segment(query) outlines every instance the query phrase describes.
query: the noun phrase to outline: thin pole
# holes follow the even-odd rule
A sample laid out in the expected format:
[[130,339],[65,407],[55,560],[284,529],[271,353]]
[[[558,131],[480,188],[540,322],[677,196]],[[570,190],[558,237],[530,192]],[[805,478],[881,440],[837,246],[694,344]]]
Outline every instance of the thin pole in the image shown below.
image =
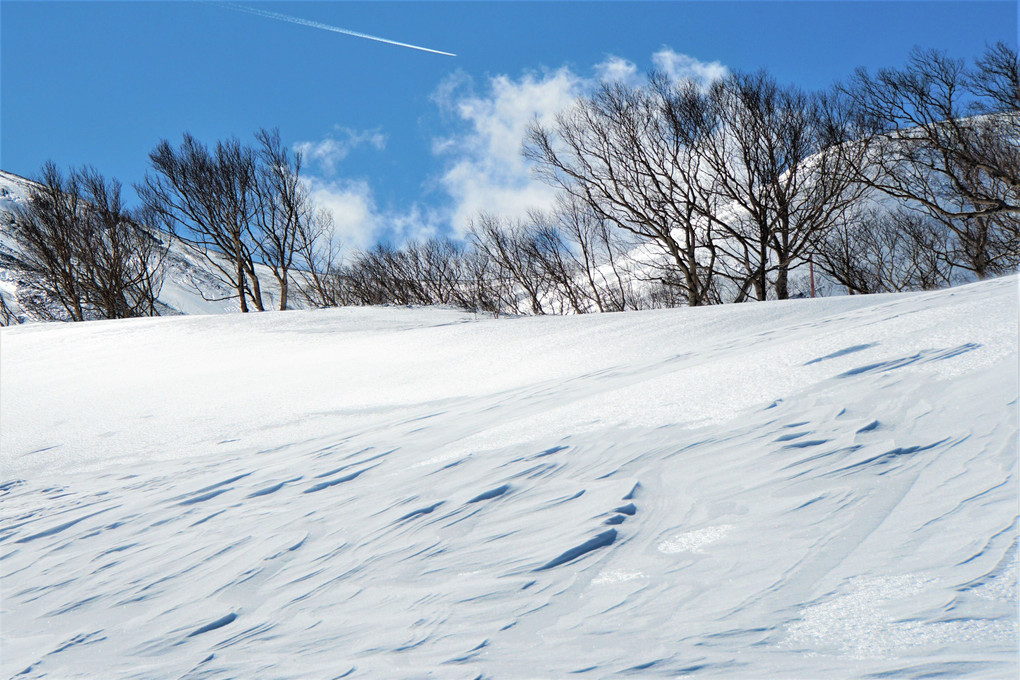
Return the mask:
[[815,298],[816,294],[815,281],[813,263],[813,257],[809,256],[810,285],[811,287],[811,298]]

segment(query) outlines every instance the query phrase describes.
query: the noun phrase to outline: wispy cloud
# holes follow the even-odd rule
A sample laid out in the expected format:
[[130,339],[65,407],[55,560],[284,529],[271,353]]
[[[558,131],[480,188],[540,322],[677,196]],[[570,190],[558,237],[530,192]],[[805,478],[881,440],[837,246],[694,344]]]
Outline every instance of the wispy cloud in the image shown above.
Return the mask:
[[612,55],[608,55],[604,61],[595,65],[594,69],[596,77],[601,81],[608,82],[620,82],[631,85],[638,81],[638,67],[634,62]]
[[548,209],[554,204],[556,192],[532,176],[530,164],[522,157],[522,144],[527,126],[535,119],[547,126],[587,88],[587,82],[565,67],[554,71],[530,72],[517,79],[502,75],[489,78],[482,93],[476,93],[473,81],[462,72],[451,76],[435,91],[434,98],[442,111],[453,118],[460,129],[457,133],[434,141],[433,152],[451,159],[438,183],[452,201],[449,218],[454,234],[462,235],[470,222],[481,211],[522,218],[530,209]]
[[365,248],[373,244],[378,239],[381,226],[381,217],[375,202],[372,190],[366,180],[325,180],[315,177],[306,177],[304,181],[310,197],[316,205],[332,214],[334,222],[332,240],[346,248]]
[[378,129],[361,131],[337,126],[337,134],[332,134],[318,141],[302,141],[294,144],[294,149],[302,154],[307,161],[315,163],[321,172],[328,176],[336,174],[337,165],[342,161],[356,148],[367,145],[381,151],[385,148],[388,136]]
[[[450,199],[448,220],[454,234],[463,234],[472,218],[485,211],[511,217],[524,217],[531,209],[550,209],[555,203],[557,191],[534,176],[532,164],[522,156],[522,146],[527,126],[535,120],[546,126],[554,124],[557,115],[574,105],[578,97],[589,94],[602,82],[617,82],[640,88],[643,81],[637,63],[612,54],[593,66],[589,76],[580,75],[569,67],[526,72],[517,79],[507,75],[491,75],[479,88],[469,75],[460,71],[447,77],[434,92],[433,98],[444,114],[454,121],[458,129],[452,134],[433,140],[433,154],[449,159],[437,184]],[[650,56],[652,66],[674,80],[690,79],[703,87],[728,74],[727,68],[718,61],[706,62],[664,46]]]
[[[395,243],[438,235],[464,236],[471,220],[482,210],[508,217],[525,217],[529,210],[553,208],[558,192],[534,176],[532,164],[522,156],[522,144],[528,124],[536,120],[545,126],[554,125],[557,115],[573,106],[579,97],[592,93],[601,81],[620,82],[640,88],[644,80],[635,62],[610,54],[584,76],[567,67],[526,72],[519,76],[493,75],[477,82],[462,70],[445,77],[432,94],[433,101],[453,128],[448,134],[433,139],[432,153],[446,161],[440,174],[431,178],[430,190],[446,196],[442,206],[429,206],[428,202],[417,202],[407,207],[379,206],[369,181],[336,178],[334,168],[357,146],[368,145],[383,150],[387,137],[379,130],[359,131],[338,127],[332,135],[317,142],[302,142],[294,146],[318,165],[325,177],[308,177],[308,187],[314,199],[334,214],[338,238],[349,248],[367,248],[383,239]],[[703,86],[729,73],[720,62],[703,62],[664,46],[650,57],[651,66],[675,79],[690,79]]]
[[679,53],[668,47],[664,46],[652,55],[652,62],[657,69],[674,80],[689,80],[705,88],[714,81],[726,77],[729,72],[726,66],[717,61],[705,62],[686,54]]
[[266,10],[228,3],[216,3],[225,8],[262,17],[329,31],[360,38],[446,56],[456,56],[455,54],[411,44],[396,41],[314,21],[304,19]]
[[329,212],[333,218],[333,231],[330,236],[331,243],[345,252],[367,249],[380,242],[399,244],[412,240],[421,241],[448,232],[446,225],[447,215],[433,208],[416,203],[406,208],[396,208],[381,206],[377,203],[373,189],[366,179],[321,178],[307,175],[303,180],[309,196],[317,206]]

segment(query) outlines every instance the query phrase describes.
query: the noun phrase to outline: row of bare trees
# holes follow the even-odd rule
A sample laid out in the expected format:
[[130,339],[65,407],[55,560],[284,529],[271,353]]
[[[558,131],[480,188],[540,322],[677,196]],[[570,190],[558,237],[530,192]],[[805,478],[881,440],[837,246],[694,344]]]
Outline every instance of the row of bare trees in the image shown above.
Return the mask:
[[582,97],[550,125],[532,124],[523,149],[546,181],[608,223],[659,250],[662,284],[675,286],[678,298],[690,305],[790,296],[790,272],[812,260],[853,293],[944,285],[962,270],[980,278],[1015,269],[1020,263],[1018,199],[1020,195],[1020,119],[1016,52],[999,43],[971,68],[934,51],[915,51],[906,68],[857,73],[851,81],[820,94],[780,85],[766,72],[731,74],[706,88],[654,74],[641,86],[605,82],[591,95]]
[[45,292],[72,319],[155,315],[171,235],[208,262],[244,312],[271,306],[263,279],[272,278],[281,311],[297,296],[305,305],[446,304],[501,314],[579,313],[787,298],[796,292],[790,275],[809,262],[850,294],[930,288],[1015,270],[1020,264],[1020,67],[1014,49],[997,43],[971,66],[934,51],[915,51],[904,68],[858,73],[823,93],[782,85],[765,71],[731,74],[705,87],[653,73],[641,86],[607,81],[547,124],[533,123],[522,145],[539,176],[560,190],[557,208],[518,219],[480,213],[463,242],[439,239],[397,247],[380,245],[342,260],[332,242],[331,216],[313,205],[301,177],[301,157],[282,146],[278,131],[258,130],[252,145],[231,138],[210,148],[186,133],[177,147],[164,140],[149,154],[150,170],[136,189],[144,208],[135,214],[121,206],[120,186],[91,169],[72,171],[66,178],[50,163],[15,222],[29,269],[40,276]]
[[[37,318],[95,319],[156,315],[162,311],[158,303],[172,241],[176,240],[205,260],[238,301],[241,311],[267,309],[262,279],[268,276],[274,281],[280,310],[288,308],[295,271],[300,271],[299,284],[315,289],[335,253],[321,245],[331,237],[332,217],[312,204],[301,180],[301,157],[282,146],[277,130],[258,130],[253,146],[235,139],[219,142],[212,150],[187,133],[177,148],[164,140],[150,154],[151,168],[143,183],[135,187],[143,205],[140,210],[127,210],[121,201],[121,185],[91,168],[70,171],[66,176],[52,163],[47,163],[25,202],[11,216],[22,255],[17,267],[33,281],[36,295],[27,295],[21,300]],[[15,317],[5,303],[1,311],[8,323]]]
[[[144,227],[144,215],[127,210],[122,203],[120,183],[108,179],[92,168],[73,170],[66,176],[51,162],[43,167],[39,183],[30,193],[27,203],[15,209],[13,216],[14,232],[21,245],[20,269],[34,278],[40,294],[35,299],[26,297],[21,302],[40,318],[65,318],[76,321],[94,318],[122,318],[157,315],[157,302],[163,281],[163,264],[169,250],[169,240]],[[8,310],[5,317],[9,323],[14,315]]]
[[287,309],[295,265],[304,271],[320,269],[317,248],[323,234],[328,236],[330,215],[314,207],[300,179],[301,157],[282,146],[278,131],[258,130],[255,145],[245,145],[235,138],[218,142],[212,150],[187,133],[177,148],[164,139],[150,155],[151,170],[136,189],[154,223],[175,236],[202,258],[229,284],[242,312],[267,309],[261,278],[266,268],[276,283],[281,311]]
[[704,89],[691,82],[676,82],[655,74],[640,88],[617,83],[604,84],[592,96],[582,98],[552,126],[532,125],[524,151],[548,181],[610,223],[659,249],[665,256],[662,280],[675,284],[679,296],[692,306],[749,298],[764,299],[772,292],[780,300],[789,296],[789,273],[813,244],[818,233],[843,215],[864,192],[848,170],[857,147],[840,145],[852,138],[851,120],[837,101],[811,97],[796,88],[779,86],[770,75],[760,72],[732,75]]
[[[914,51],[905,69],[884,69],[873,75],[861,70],[841,90],[864,123],[866,134],[860,141],[864,161],[852,166],[856,179],[896,206],[881,228],[894,233],[911,250],[924,252],[923,265],[908,267],[906,276],[885,276],[878,289],[946,285],[957,271],[979,279],[1015,270],[1020,264],[1020,68],[1016,51],[1001,43],[992,46],[972,67],[934,51]],[[835,267],[833,273],[839,279],[856,276],[860,273],[851,267]],[[874,212],[865,210],[861,222],[867,224]]]
[[541,177],[560,191],[557,210],[517,220],[484,213],[475,218],[464,246],[440,240],[398,249],[382,245],[333,270],[334,297],[340,304],[448,304],[516,314],[572,313],[787,298],[794,294],[790,273],[810,263],[851,294],[926,289],[1015,270],[1020,264],[1020,81],[1015,50],[998,43],[971,67],[935,51],[915,51],[905,68],[857,73],[847,82],[816,94],[780,84],[766,72],[732,74],[706,87],[653,74],[642,85],[607,82],[560,114],[551,125],[532,124],[522,146]]
[[662,305],[662,301],[645,291],[635,290],[635,272],[628,268],[626,254],[634,244],[623,240],[608,224],[576,202],[565,201],[552,213],[533,212],[526,219],[514,220],[484,213],[475,220],[464,243],[444,238],[408,243],[399,248],[383,244],[350,256],[346,262],[336,261],[324,271],[315,271],[316,284],[303,288],[310,304],[317,305],[420,305],[441,304],[494,314],[534,314],[618,311]]

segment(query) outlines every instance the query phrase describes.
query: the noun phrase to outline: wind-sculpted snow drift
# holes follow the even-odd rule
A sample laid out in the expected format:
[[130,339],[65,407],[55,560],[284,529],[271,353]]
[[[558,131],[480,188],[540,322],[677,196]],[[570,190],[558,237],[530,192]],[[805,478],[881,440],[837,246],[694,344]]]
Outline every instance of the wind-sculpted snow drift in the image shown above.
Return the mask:
[[444,310],[357,309],[20,327],[2,330],[0,538],[4,677],[63,678],[607,677],[1017,677],[1017,281],[1015,276],[937,293],[816,300],[608,315],[492,321]]

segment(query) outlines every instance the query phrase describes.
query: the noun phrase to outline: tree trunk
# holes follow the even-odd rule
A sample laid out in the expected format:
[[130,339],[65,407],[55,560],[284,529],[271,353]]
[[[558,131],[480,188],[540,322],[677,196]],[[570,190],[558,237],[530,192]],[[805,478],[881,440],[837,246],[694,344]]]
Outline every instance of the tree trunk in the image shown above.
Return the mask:
[[235,284],[240,304],[240,311],[246,314],[249,310],[247,305],[246,294],[245,275],[243,261],[241,255],[241,248],[239,236],[236,233],[233,238],[233,245],[235,252],[236,273]]
[[258,277],[252,273],[250,277],[252,286],[252,298],[257,311],[261,312],[265,311],[262,299],[260,284]]
[[285,273],[280,279],[280,311],[285,311],[287,308],[289,282],[288,277]]
[[777,299],[782,300],[788,299],[788,279],[789,263],[785,260],[780,260],[778,267],[775,287]]

